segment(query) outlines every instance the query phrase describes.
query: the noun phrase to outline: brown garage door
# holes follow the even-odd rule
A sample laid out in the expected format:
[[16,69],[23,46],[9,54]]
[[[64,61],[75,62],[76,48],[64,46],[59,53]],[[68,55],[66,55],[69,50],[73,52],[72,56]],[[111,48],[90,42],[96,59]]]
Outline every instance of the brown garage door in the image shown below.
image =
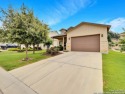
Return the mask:
[[89,35],[91,36],[87,36],[73,37],[71,39],[71,50],[74,51],[79,51],[92,52],[99,52],[100,50],[100,35]]

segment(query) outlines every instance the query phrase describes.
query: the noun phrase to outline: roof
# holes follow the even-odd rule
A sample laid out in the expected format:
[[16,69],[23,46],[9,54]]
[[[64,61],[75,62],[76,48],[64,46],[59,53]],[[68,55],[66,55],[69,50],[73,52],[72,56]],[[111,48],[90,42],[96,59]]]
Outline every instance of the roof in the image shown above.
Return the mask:
[[[80,25],[87,24],[95,25],[107,27],[108,31],[109,31],[109,30],[111,26],[112,25],[101,24],[88,22],[81,22],[81,23],[73,27],[72,26],[67,29],[62,28],[60,31],[63,30],[67,31],[67,32],[76,28],[80,26]],[[66,34],[60,34],[58,35],[52,36],[52,38],[55,38],[59,37],[66,36]]]
[[58,34],[60,35],[52,36],[52,38],[59,37],[66,36],[68,34]]
[[58,31],[60,31],[64,30],[67,31],[67,29],[63,28]]
[[55,36],[60,34],[56,31],[50,31],[49,33],[49,37]]
[[120,36],[125,36],[125,34],[120,34]]
[[119,36],[125,36],[125,32],[123,32],[119,34],[121,35]]
[[69,31],[75,28],[76,28],[81,25],[86,24],[96,25],[101,26],[107,27],[108,31],[110,29],[111,25],[101,24],[88,22],[81,22],[81,23],[75,26],[76,27],[71,27],[66,30]]
[[123,34],[125,34],[125,32],[120,33]]

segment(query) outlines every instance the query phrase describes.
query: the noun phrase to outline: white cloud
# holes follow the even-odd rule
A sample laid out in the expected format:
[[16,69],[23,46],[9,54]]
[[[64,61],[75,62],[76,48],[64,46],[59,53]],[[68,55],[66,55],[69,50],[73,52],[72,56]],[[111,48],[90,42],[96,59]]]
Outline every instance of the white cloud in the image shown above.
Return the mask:
[[122,32],[123,31],[122,28],[125,28],[125,18],[117,18],[113,20],[108,23],[112,26],[111,29],[112,30],[118,32]]
[[125,28],[125,18],[120,17],[112,20],[106,19],[100,20],[102,21],[97,21],[97,23],[104,24],[112,25],[111,26],[111,30],[115,32],[119,32],[119,33],[123,32],[123,29],[121,28]]
[[2,22],[0,20],[0,29],[2,26]]
[[46,16],[45,21],[50,25],[54,25],[58,23],[64,19],[68,18],[68,17],[73,15],[79,11],[80,10],[84,8],[89,5],[93,5],[93,4],[95,0],[63,0],[64,1],[60,2],[62,0],[59,1],[57,1],[55,6],[51,7],[53,8],[48,9],[48,11],[46,11],[45,16]]

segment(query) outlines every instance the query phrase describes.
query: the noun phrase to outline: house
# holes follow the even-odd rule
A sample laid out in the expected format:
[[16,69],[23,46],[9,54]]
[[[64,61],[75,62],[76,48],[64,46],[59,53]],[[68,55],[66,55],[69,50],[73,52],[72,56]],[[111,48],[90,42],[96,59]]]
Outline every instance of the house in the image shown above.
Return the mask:
[[125,38],[125,32],[124,32],[120,34],[120,39],[121,39]]
[[62,34],[54,36],[51,38],[58,39],[60,43],[64,48],[64,50],[73,51],[77,51],[94,52],[98,52],[107,53],[108,51],[108,46],[107,33],[109,30],[111,26],[110,25],[100,24],[87,22],[83,22],[79,24],[74,27],[71,27],[67,29],[64,29],[64,28],[60,30]]
[[[9,48],[14,48],[18,47],[18,44],[14,43],[0,43],[0,49],[7,50]],[[51,38],[53,36],[58,35],[58,32],[56,31],[53,31],[49,32],[48,36]],[[53,45],[52,43],[51,47],[54,46],[59,46],[59,43],[58,39],[53,39]],[[43,49],[47,49],[46,45],[45,47],[44,44],[40,44],[39,46]],[[25,48],[25,45],[22,44],[21,47],[21,49]],[[32,45],[29,47],[33,48]]]
[[[50,31],[48,35],[49,38],[53,37],[51,36],[56,36],[60,34],[56,31]],[[58,39],[51,39],[53,40],[53,44],[49,47],[58,46],[59,46],[59,42]],[[39,47],[41,47],[43,49],[47,49],[47,48],[42,42],[40,45],[39,43]],[[25,45],[22,44],[21,47],[21,49],[25,48]],[[32,45],[29,47],[33,48]]]
[[[60,34],[56,31],[52,31],[50,32],[49,33],[49,37],[52,38],[52,36],[55,36]],[[59,46],[59,40],[57,39],[53,39],[53,44],[50,46]]]
[[[50,31],[48,35],[49,38],[53,37],[51,36],[56,36],[60,34],[56,31]],[[59,40],[57,39],[51,39],[53,40],[53,44],[49,47],[58,46],[59,46]],[[40,44],[39,46],[43,49],[47,49],[46,45],[45,47],[44,44]]]

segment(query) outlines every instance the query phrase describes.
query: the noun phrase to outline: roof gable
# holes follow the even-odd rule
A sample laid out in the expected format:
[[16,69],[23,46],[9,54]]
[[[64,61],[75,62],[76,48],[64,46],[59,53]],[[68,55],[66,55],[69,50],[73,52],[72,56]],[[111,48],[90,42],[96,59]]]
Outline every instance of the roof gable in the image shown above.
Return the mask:
[[100,24],[87,22],[81,22],[81,23],[77,25],[74,27],[72,27],[68,28],[67,32],[71,31],[76,28],[82,25],[87,24],[100,26],[107,27],[107,30],[108,32],[111,26],[110,25]]

